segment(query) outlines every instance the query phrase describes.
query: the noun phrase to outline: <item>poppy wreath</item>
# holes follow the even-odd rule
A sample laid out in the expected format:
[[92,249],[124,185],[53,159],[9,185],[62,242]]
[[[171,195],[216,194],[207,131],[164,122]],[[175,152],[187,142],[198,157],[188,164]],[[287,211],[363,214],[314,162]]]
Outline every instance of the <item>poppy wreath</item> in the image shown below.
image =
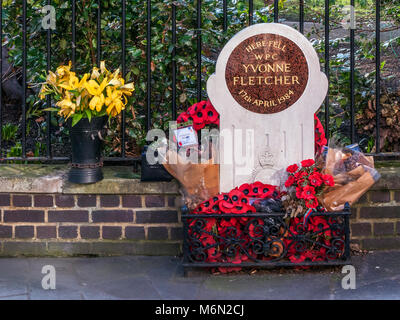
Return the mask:
[[[237,250],[235,257],[229,257],[221,253],[228,249],[226,244],[222,242],[218,242],[215,236],[222,237],[228,237],[233,236],[240,239],[240,243],[245,247],[252,239],[263,236],[259,229],[263,223],[262,219],[257,219],[257,225],[248,223],[250,219],[249,217],[232,217],[220,219],[212,218],[207,218],[204,226],[202,226],[202,232],[196,236],[201,243],[207,255],[205,262],[221,262],[239,264],[248,260],[250,256],[254,258],[261,258],[249,248],[248,252],[249,256]],[[247,214],[256,212],[255,207],[251,205],[252,199],[280,199],[281,195],[277,187],[259,182],[249,184],[244,184],[234,189],[227,193],[221,193],[198,205],[193,211],[194,214],[217,214],[221,215],[228,214]],[[189,221],[189,231],[192,237],[196,237],[195,230],[196,219]],[[218,270],[223,273],[242,270],[240,267],[234,268],[218,267]]]
[[[292,262],[296,264],[307,262],[327,261],[329,259],[338,259],[343,249],[343,245],[344,241],[333,243],[332,239],[342,238],[343,235],[337,230],[333,230],[329,227],[337,222],[337,217],[311,216],[308,221],[307,225],[305,226],[302,218],[291,218],[289,224],[289,231],[283,240],[287,251],[286,257]],[[305,234],[309,234],[314,242],[311,246],[305,247],[303,243],[299,242],[296,238]],[[311,268],[309,266],[297,267],[303,269]],[[337,250],[328,250],[333,247]]]
[[189,107],[186,112],[181,113],[177,118],[177,122],[180,123],[189,121],[193,121],[193,128],[197,131],[203,129],[207,125],[213,124],[219,127],[219,113],[215,109],[209,100],[205,101],[201,101]]
[[313,159],[306,160],[302,160],[300,168],[296,163],[286,168],[289,175],[285,183],[285,187],[289,190],[289,193],[295,194],[295,198],[300,201],[301,205],[309,209],[317,209],[320,211],[324,211],[325,209],[319,205],[318,197],[321,196],[326,186],[334,186],[334,178],[330,175],[321,173],[321,169],[317,167]]
[[318,155],[322,153],[324,145],[325,147],[327,143],[327,141],[324,129],[321,122],[318,117],[314,114],[315,132],[315,154]]
[[[204,262],[213,263],[235,263],[239,267],[219,267],[213,270],[224,273],[242,270],[240,264],[249,260],[249,257],[260,260],[272,260],[280,257],[285,253],[285,257],[295,264],[306,262],[326,261],[328,259],[337,259],[338,255],[332,257],[332,252],[328,252],[327,248],[331,247],[332,238],[342,236],[333,232],[328,224],[334,224],[336,218],[320,216],[311,216],[305,226],[302,218],[288,218],[288,229],[285,234],[283,230],[276,238],[267,239],[276,250],[270,252],[268,256],[253,251],[250,245],[246,255],[238,249],[233,257],[228,257],[224,252],[228,251],[230,245],[220,241],[224,237],[234,236],[244,248],[253,241],[264,238],[263,219],[252,219],[248,217],[209,218],[205,219],[200,232],[196,231],[196,219],[189,220],[189,233],[191,237],[199,240],[206,255]],[[226,214],[250,214],[256,212],[255,206],[251,205],[253,199],[280,199],[283,194],[276,186],[256,182],[251,184],[244,184],[232,190],[228,193],[221,193],[201,203],[193,210],[193,214],[217,214],[222,216]],[[315,242],[311,245],[305,246],[299,239],[307,234]],[[305,168],[313,168],[313,161],[304,162]],[[295,173],[300,172],[297,165],[289,169]]]

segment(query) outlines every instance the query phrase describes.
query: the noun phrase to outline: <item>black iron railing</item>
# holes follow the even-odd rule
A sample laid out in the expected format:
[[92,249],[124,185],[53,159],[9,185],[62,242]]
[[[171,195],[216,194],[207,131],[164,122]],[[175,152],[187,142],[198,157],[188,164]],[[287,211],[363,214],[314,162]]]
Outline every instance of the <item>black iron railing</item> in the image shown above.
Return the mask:
[[333,265],[349,264],[350,258],[350,234],[349,219],[351,214],[350,207],[346,205],[345,210],[338,212],[314,213],[305,223],[302,218],[286,218],[284,213],[262,213],[258,212],[245,214],[191,214],[183,212],[182,217],[184,228],[184,234],[183,251],[184,255],[183,266],[188,267],[261,267],[294,266]]
[[[69,159],[65,157],[53,158],[51,150],[51,135],[50,126],[51,114],[47,111],[46,116],[47,125],[46,132],[46,156],[38,158],[26,157],[26,117],[27,105],[26,101],[27,93],[27,57],[27,0],[20,0],[23,2],[22,23],[22,85],[23,89],[22,116],[21,122],[22,128],[22,157],[2,158],[1,161],[13,160],[36,161],[65,161]],[[381,9],[380,0],[376,0],[376,89],[376,156],[399,157],[400,153],[382,154],[380,142],[380,81],[381,77],[380,68],[381,61],[380,50],[380,31]],[[147,18],[147,73],[146,128],[150,129],[152,124],[151,113],[152,74],[151,67],[151,29],[152,23],[151,0],[146,0]],[[178,66],[176,60],[177,26],[176,15],[177,5],[171,0],[172,13],[171,18],[172,44],[174,48],[172,52],[172,89],[171,104],[173,119],[177,117],[177,102],[176,81]],[[198,0],[196,16],[197,57],[196,86],[198,100],[204,98],[202,75],[202,16],[201,12],[202,6],[202,1]],[[351,63],[349,84],[350,88],[350,107],[351,141],[355,143],[355,101],[354,96],[355,88],[354,84],[355,74],[355,30],[350,28],[350,59]],[[329,79],[330,69],[329,65],[330,57],[330,46],[329,42],[330,36],[330,0],[325,0],[325,15],[324,19],[325,29],[325,72]],[[126,9],[127,4],[126,0],[121,0],[121,58],[122,72],[126,76],[126,36]],[[71,24],[72,41],[71,46],[71,59],[74,67],[76,60],[76,0],[71,0],[72,19]],[[126,157],[125,143],[126,139],[125,127],[126,123],[125,111],[123,111],[121,129],[121,157],[110,157],[109,161],[121,162],[129,160],[140,160]],[[97,13],[97,29],[96,33],[97,45],[97,53],[96,60],[98,65],[102,57],[101,46],[101,27],[102,1],[98,0]],[[51,40],[52,30],[48,28],[46,38],[47,71],[50,69],[51,57]],[[299,30],[304,33],[304,14],[305,0],[299,0]],[[330,132],[329,123],[330,116],[329,111],[330,98],[328,93],[325,103],[325,126],[328,137]],[[224,31],[228,30],[227,0],[221,0],[223,11],[223,23],[221,27]],[[254,0],[248,0],[249,11],[248,24],[253,24]],[[274,22],[279,22],[279,0],[274,0]],[[0,1],[0,43],[3,39],[2,12],[3,1]],[[2,90],[0,85],[0,127],[3,127],[3,106],[1,102]],[[0,129],[0,154],[4,155],[1,133]],[[47,97],[46,105],[51,106],[51,100]],[[349,0],[349,4],[355,6],[355,0]],[[3,73],[1,62],[0,64],[0,73]],[[47,4],[51,5],[51,0],[47,0]]]

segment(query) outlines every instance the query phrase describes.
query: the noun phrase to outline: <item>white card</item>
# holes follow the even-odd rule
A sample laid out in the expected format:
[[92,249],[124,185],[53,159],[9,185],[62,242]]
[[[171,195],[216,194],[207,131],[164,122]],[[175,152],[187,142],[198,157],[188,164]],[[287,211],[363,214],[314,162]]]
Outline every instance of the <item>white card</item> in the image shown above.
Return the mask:
[[199,144],[198,143],[196,131],[194,130],[192,126],[187,126],[189,127],[185,127],[174,130],[174,133],[179,147],[185,147],[195,145]]

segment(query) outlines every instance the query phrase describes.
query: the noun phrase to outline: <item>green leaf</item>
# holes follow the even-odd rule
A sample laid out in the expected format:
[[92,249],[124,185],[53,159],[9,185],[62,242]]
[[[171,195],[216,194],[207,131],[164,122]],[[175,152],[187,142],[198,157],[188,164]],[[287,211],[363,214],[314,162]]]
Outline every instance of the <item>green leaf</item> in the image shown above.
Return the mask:
[[83,115],[84,114],[80,113],[78,114],[74,114],[72,118],[72,127],[74,126],[82,119]]
[[44,111],[48,111],[55,112],[59,111],[60,109],[50,107],[50,108],[43,109]]
[[90,122],[91,122],[92,114],[90,110],[89,109],[85,109],[85,113],[89,121]]

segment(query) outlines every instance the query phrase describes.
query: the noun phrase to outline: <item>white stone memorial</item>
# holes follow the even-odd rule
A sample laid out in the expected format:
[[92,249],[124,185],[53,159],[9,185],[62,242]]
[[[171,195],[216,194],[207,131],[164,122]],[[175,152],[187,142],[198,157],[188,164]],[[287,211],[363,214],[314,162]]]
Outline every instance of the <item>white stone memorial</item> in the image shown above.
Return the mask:
[[218,58],[215,74],[210,77],[207,83],[208,96],[220,115],[220,149],[219,153],[220,169],[220,192],[227,192],[239,185],[256,181],[273,184],[278,183],[273,175],[276,171],[294,163],[314,157],[314,114],[322,104],[328,89],[328,78],[321,72],[318,56],[312,45],[301,33],[290,27],[282,24],[270,23],[250,26],[238,33],[225,45]]

